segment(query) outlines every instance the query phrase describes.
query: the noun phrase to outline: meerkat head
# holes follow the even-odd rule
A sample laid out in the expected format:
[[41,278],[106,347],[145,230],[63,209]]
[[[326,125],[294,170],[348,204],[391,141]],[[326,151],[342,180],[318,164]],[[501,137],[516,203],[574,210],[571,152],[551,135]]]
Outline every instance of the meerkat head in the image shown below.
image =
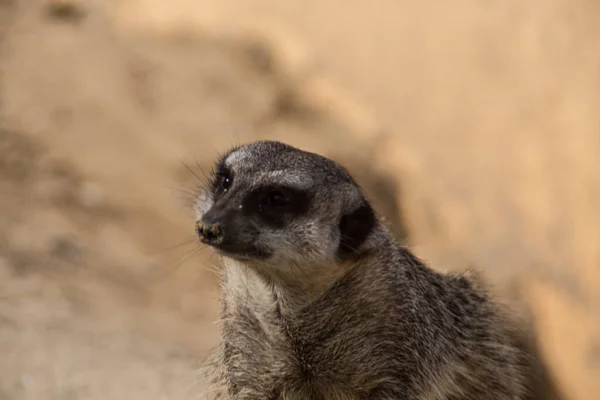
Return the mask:
[[259,141],[235,148],[220,159],[214,170],[210,184],[199,196],[196,203],[197,216],[196,231],[200,240],[216,249],[223,256],[243,261],[282,265],[286,263],[312,263],[335,262],[349,259],[359,254],[364,243],[377,224],[375,213],[358,186],[344,168],[332,161],[316,154],[303,151],[279,142],[269,141]]

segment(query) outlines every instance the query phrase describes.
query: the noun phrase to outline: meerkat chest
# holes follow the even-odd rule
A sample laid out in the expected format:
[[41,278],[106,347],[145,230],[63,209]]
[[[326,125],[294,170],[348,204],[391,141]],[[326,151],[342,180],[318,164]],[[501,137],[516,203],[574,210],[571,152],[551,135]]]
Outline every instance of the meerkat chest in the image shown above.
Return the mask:
[[300,400],[324,400],[328,399],[343,400],[354,400],[360,398],[346,383],[332,379],[332,370],[323,377],[319,372],[319,360],[306,353],[306,349],[294,341],[281,325],[252,314],[245,310],[229,319],[223,333],[225,367],[230,393],[237,399]]
[[[345,393],[329,385],[324,389],[316,378],[307,375],[307,362],[303,357],[305,350],[302,345],[294,340],[295,336],[282,321],[277,305],[270,290],[261,279],[250,270],[231,269],[228,272],[226,284],[224,285],[222,327],[224,365],[227,377],[228,389],[231,395],[238,399],[304,400],[311,399],[328,399],[351,400],[357,398],[349,393]],[[335,391],[335,394],[325,394],[325,391]]]
[[276,304],[266,285],[254,271],[231,262],[226,264],[223,292],[222,329],[224,370],[226,374],[229,393],[237,399],[253,399],[258,398],[271,399],[276,391],[276,387],[289,368],[290,362],[288,357],[290,350],[283,331],[277,322]]
[[354,400],[359,398],[330,380],[324,386],[318,376],[311,375],[307,361],[298,356],[300,352],[294,346],[288,335],[281,326],[261,319],[257,316],[244,312],[227,321],[223,336],[225,368],[230,395],[237,400],[252,399],[283,400],[315,400],[319,399]]

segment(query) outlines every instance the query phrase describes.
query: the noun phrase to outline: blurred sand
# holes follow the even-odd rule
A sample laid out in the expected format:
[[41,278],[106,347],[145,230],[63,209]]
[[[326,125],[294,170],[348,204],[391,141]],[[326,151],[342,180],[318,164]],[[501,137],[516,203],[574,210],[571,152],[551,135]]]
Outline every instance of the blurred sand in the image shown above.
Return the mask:
[[405,237],[418,254],[442,269],[478,264],[506,295],[527,301],[541,334],[540,343],[551,372],[568,399],[593,399],[600,388],[600,167],[596,159],[600,149],[600,24],[600,7],[591,1],[542,0],[490,4],[467,0],[449,3],[381,0],[376,2],[241,0],[186,0],[70,1],[79,12],[48,13],[48,0],[0,1],[0,256],[0,399],[179,399],[193,397],[194,367],[216,340],[218,297],[214,269],[218,260],[196,246],[191,229],[190,193],[201,183],[183,164],[196,170],[208,168],[215,156],[233,143],[266,137],[282,139],[338,159],[355,172],[401,239]]

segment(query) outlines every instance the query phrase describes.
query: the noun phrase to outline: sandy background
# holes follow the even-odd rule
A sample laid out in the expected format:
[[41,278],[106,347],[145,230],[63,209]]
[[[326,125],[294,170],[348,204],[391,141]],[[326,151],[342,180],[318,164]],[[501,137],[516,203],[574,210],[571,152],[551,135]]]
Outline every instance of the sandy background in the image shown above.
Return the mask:
[[304,0],[283,2],[274,0],[122,0],[100,1],[0,0],[0,399],[193,399],[196,365],[217,340],[218,291],[214,271],[219,261],[194,242],[190,201],[204,169],[229,145],[258,138],[277,138],[340,160],[354,172],[399,237],[436,268],[453,269],[476,264],[496,283],[500,293],[531,311],[545,364],[566,399],[595,399],[600,391],[600,121],[600,7],[593,1],[540,0],[487,3],[470,0],[444,2]]

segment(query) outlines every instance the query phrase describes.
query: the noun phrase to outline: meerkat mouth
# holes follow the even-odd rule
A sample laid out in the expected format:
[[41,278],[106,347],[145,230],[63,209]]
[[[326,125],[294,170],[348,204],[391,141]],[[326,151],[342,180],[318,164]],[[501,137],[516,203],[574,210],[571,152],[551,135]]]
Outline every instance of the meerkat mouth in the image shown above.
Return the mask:
[[248,246],[241,248],[234,245],[222,244],[218,245],[211,245],[220,255],[231,258],[241,261],[263,261],[271,257],[271,253],[256,246]]
[[268,259],[272,253],[255,245],[241,245],[227,239],[223,227],[219,224],[213,224],[209,225],[205,224],[201,221],[197,221],[195,229],[199,241],[210,246],[221,255],[232,258],[245,261],[258,260],[263,260]]

